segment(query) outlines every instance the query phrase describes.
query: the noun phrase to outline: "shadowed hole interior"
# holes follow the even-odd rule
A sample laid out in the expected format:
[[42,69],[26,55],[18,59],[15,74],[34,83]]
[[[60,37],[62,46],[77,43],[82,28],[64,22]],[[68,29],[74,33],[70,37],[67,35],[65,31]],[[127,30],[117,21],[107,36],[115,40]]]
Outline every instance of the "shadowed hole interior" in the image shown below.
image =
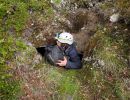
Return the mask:
[[37,47],[36,49],[38,53],[42,55],[43,57],[45,54],[45,47]]

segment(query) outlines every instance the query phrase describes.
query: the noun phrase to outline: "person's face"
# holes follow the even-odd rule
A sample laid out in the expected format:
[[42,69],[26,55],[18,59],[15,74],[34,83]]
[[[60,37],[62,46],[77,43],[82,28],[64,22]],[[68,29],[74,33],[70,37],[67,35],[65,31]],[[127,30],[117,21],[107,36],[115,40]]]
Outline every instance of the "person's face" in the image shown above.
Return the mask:
[[57,40],[57,44],[60,48],[62,43],[58,41]]
[[62,43],[58,41],[57,40],[57,45],[62,48],[64,49],[68,46],[67,45],[66,43]]

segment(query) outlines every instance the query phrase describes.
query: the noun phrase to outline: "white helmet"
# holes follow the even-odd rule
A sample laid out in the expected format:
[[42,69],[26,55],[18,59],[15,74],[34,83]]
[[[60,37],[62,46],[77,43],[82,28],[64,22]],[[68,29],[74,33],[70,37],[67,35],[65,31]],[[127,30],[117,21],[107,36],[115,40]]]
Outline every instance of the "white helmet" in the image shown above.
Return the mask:
[[70,33],[64,32],[60,34],[55,37],[55,40],[56,38],[59,42],[63,43],[66,43],[70,45],[72,44],[74,40],[72,35]]

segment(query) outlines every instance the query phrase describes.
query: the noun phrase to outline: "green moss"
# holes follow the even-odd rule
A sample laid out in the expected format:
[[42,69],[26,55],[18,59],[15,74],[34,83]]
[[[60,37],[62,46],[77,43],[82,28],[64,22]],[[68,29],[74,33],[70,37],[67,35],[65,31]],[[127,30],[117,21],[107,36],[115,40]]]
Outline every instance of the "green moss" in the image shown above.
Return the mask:
[[100,7],[102,10],[105,10],[110,8],[114,6],[112,2],[108,2],[101,4]]
[[16,33],[14,34],[18,34],[16,35],[21,36],[20,32],[24,29],[25,29],[26,25],[27,22],[31,15],[30,14],[30,10],[37,12],[38,13],[39,11],[41,15],[45,15],[44,18],[50,17],[50,16],[53,12],[49,3],[49,1],[43,0],[39,1],[35,0],[27,0],[29,1],[21,0],[1,0],[0,3],[0,20],[1,18],[0,22],[2,23],[2,30],[7,32],[11,30],[12,28]]
[[59,93],[63,94],[61,93],[66,94],[70,94],[71,96],[75,94],[73,93],[77,93],[79,88],[79,85],[77,81],[76,83],[76,77],[75,79],[76,72],[74,71],[66,71],[68,72],[64,71],[67,73],[64,73],[62,78],[61,79],[59,89]]
[[[6,80],[0,79],[0,94],[1,92],[0,99],[3,100],[17,100],[18,98],[18,94],[20,90],[20,86],[19,88],[20,85],[18,81],[8,81],[7,83],[7,78],[4,79]],[[2,74],[2,76],[3,76],[3,75]]]
[[9,64],[12,59],[13,57],[14,59],[14,53],[20,51],[24,50],[25,48],[25,46],[21,45],[24,43],[22,43],[18,40],[17,40],[10,36],[6,36],[4,33],[0,33],[2,34],[0,35],[4,37],[0,37],[0,56],[1,54],[0,61],[0,99],[3,100],[13,100],[17,99],[18,92],[20,89],[19,80],[16,80],[14,79],[15,75],[14,77],[12,72],[11,74],[11,70],[16,66],[13,66],[13,67],[9,65]]
[[115,3],[115,5],[118,9],[122,10],[126,10],[129,6],[130,8],[130,1],[128,0],[117,0]]
[[53,0],[54,3],[59,4],[61,3],[61,0]]

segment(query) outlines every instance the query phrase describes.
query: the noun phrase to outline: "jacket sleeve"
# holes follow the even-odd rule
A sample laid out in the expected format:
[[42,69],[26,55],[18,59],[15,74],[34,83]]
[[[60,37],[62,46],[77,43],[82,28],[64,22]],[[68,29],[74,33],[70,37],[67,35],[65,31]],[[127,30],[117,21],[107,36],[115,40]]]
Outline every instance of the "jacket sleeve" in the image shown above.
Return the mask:
[[77,52],[70,52],[69,57],[69,59],[67,61],[67,66],[66,64],[65,68],[70,69],[80,69],[82,67],[82,63],[81,62],[80,57],[79,57]]

